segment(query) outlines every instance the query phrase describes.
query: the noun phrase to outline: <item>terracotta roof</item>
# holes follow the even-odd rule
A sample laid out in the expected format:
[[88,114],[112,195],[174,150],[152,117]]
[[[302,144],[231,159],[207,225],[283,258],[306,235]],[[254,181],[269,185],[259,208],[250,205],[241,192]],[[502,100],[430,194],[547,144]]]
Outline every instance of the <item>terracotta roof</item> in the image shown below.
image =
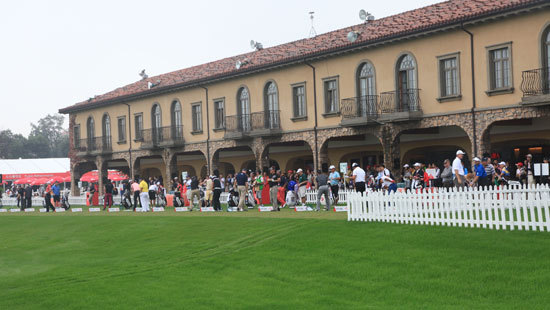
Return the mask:
[[[61,113],[67,113],[127,99],[137,95],[145,95],[180,86],[193,85],[219,78],[232,76],[293,61],[308,59],[327,52],[367,45],[371,42],[378,42],[410,34],[438,28],[506,11],[547,2],[549,0],[451,0],[372,21],[367,24],[360,24],[319,35],[313,38],[304,39],[252,52],[231,57],[200,65],[152,77],[121,87],[109,92],[60,110]],[[353,44],[347,40],[347,34],[351,29],[361,31],[361,35]],[[248,63],[238,70],[235,67],[236,61],[248,59]],[[160,84],[148,90],[148,82],[155,83],[160,80]]]

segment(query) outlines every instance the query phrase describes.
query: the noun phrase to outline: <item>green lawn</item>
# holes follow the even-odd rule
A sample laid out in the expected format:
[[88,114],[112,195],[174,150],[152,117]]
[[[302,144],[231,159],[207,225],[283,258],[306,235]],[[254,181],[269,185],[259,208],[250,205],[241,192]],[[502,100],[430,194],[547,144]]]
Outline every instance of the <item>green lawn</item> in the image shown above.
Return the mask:
[[502,308],[519,309],[548,308],[550,297],[550,234],[543,232],[512,232],[462,228],[347,222],[345,213],[323,212],[300,213],[286,210],[278,213],[261,213],[254,211],[243,213],[181,213],[169,212],[154,214],[119,213],[79,214],[0,214],[0,309],[168,309],[209,309],[213,308],[284,309],[447,308]]

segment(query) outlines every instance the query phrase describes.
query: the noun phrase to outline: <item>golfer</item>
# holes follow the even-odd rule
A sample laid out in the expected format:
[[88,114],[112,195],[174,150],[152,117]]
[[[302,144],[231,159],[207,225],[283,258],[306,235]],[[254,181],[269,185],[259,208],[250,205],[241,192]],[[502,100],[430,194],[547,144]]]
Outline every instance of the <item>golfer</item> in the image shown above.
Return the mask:
[[319,170],[316,178],[315,181],[317,188],[317,206],[316,211],[320,211],[321,202],[321,198],[324,194],[325,197],[326,205],[326,211],[330,211],[330,191],[328,183],[328,177],[325,170],[321,171]]
[[142,210],[142,212],[148,212],[149,210],[149,200],[148,185],[144,178],[140,178],[140,180],[141,180],[139,185],[140,189],[140,199]]

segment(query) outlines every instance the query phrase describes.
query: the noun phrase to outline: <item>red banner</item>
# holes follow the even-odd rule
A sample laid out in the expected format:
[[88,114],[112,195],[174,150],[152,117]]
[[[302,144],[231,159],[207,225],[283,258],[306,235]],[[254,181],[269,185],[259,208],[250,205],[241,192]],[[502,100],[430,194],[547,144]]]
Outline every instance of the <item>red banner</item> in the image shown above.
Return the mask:
[[65,177],[70,176],[70,172],[67,172],[63,173],[36,173],[16,174],[4,174],[3,176],[3,180],[9,181],[13,181],[24,178],[44,178],[61,177]]

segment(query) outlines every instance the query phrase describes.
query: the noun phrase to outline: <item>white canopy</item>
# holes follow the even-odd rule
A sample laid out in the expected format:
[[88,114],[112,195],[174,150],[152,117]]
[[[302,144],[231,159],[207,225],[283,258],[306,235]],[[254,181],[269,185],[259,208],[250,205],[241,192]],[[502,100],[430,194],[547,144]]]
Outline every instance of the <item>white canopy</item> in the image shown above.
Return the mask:
[[6,175],[13,174],[29,174],[52,173],[65,173],[70,171],[70,158],[47,158],[45,159],[0,159],[0,174]]

